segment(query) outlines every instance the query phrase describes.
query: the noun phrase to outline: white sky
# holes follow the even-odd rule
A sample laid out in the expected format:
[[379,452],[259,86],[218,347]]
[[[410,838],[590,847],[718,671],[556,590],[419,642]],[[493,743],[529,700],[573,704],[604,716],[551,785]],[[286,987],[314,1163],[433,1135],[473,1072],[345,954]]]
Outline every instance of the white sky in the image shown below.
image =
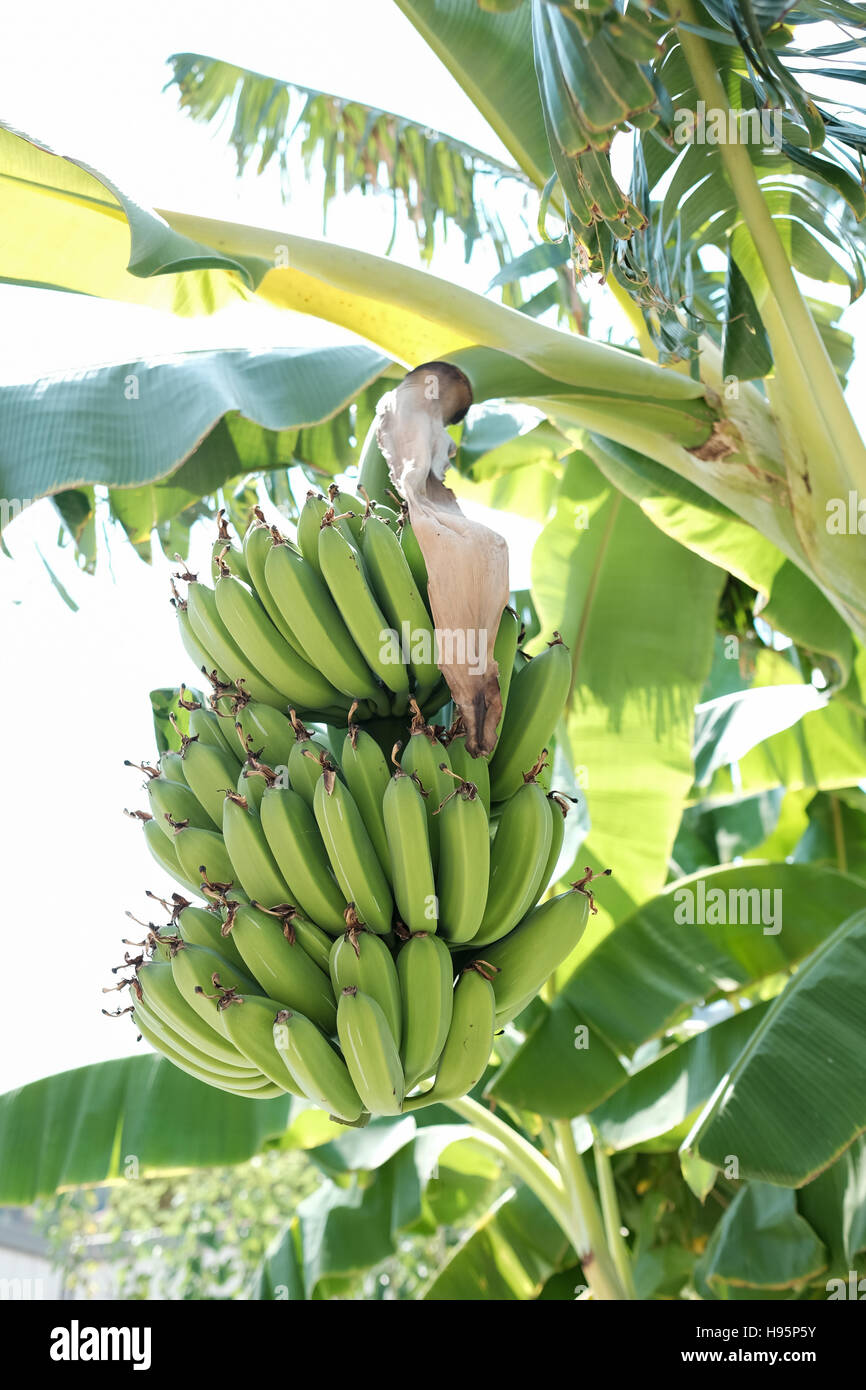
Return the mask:
[[[143,890],[169,888],[122,809],[146,806],[139,775],[123,767],[123,758],[151,758],[154,746],[147,691],[194,677],[167,604],[167,564],[158,560],[151,569],[118,542],[94,579],[81,575],[55,545],[57,525],[49,503],[28,510],[6,534],[15,564],[0,559],[0,608],[6,664],[2,977],[6,983],[0,1028],[0,1090],[77,1065],[135,1051],[131,1025],[102,1018],[102,987],[121,958],[120,937],[136,935],[123,910],[148,916]],[[454,133],[497,156],[507,157],[484,121],[390,0],[256,0],[242,9],[219,0],[181,5],[152,0],[144,13],[109,0],[90,0],[85,8],[47,0],[6,10],[0,64],[1,116],[14,126],[112,176],[145,204],[321,235],[319,194],[295,181],[289,209],[280,203],[276,172],[238,182],[223,138],[177,114],[174,93],[162,94],[169,53],[193,50],[386,107]],[[0,286],[0,379],[191,346],[337,341],[337,331],[253,305],[210,319],[182,321],[132,307]],[[333,239],[383,253],[391,231],[391,203],[356,197],[331,209],[327,231]],[[435,272],[482,290],[496,269],[491,253],[477,255],[467,269],[458,235],[435,261]],[[511,525],[512,583],[524,584],[534,527]],[[82,608],[76,614],[67,609],[49,582],[34,541]],[[417,264],[413,231],[405,228],[393,254]],[[851,384],[852,400],[866,398],[866,373],[860,363]],[[617,314],[601,289],[601,322],[615,322]],[[202,547],[191,568],[206,564]]]

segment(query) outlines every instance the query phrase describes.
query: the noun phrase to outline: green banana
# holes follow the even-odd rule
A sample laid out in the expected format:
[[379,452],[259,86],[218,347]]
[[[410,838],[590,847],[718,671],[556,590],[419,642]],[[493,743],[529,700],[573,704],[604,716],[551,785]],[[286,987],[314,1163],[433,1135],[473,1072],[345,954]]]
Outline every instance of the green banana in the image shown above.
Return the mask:
[[172,1050],[154,1034],[145,1022],[139,1018],[137,1025],[142,1037],[148,1042],[153,1049],[181,1070],[204,1083],[244,1099],[275,1099],[283,1093],[281,1089],[269,1082],[260,1074],[248,1081],[226,1079],[220,1074],[195,1065],[180,1054]]
[[565,823],[569,808],[568,801],[573,799],[557,792],[547,792],[547,799],[551,817],[552,828],[550,850],[540,880],[535,902],[550,885],[563,847]]
[[198,1046],[164,1020],[155,1010],[146,1005],[142,990],[142,998],[134,1002],[134,1018],[136,1022],[144,1021],[151,1031],[169,1049],[197,1067],[222,1075],[225,1079],[244,1083],[261,1081],[260,1069],[250,1065],[246,1056],[239,1052],[237,1064],[224,1062],[217,1064],[210,1046],[210,1031],[197,1016],[193,1015],[202,1030],[203,1047]]
[[359,919],[373,932],[382,935],[390,933],[393,910],[393,902],[389,885],[382,870],[360,812],[349,790],[337,778],[333,765],[328,764],[316,784],[313,811],[334,873],[347,901],[354,903]]
[[216,1005],[225,992],[234,990],[241,993],[260,994],[264,992],[257,982],[245,972],[233,966],[222,955],[207,948],[182,943],[175,949],[171,963],[173,978],[179,992],[188,1005],[198,1014],[199,1018],[221,1038],[223,1036]]
[[359,498],[339,489],[336,484],[331,484],[328,489],[329,504],[339,518],[345,521],[352,538],[356,544],[360,542],[366,506]]
[[383,797],[391,779],[386,761],[381,749],[373,737],[356,724],[350,723],[342,746],[340,763],[346,783],[358,806],[380,863],[386,875],[390,875],[390,856],[383,811]]
[[163,777],[170,781],[187,785],[183,769],[183,762],[181,752],[170,750],[161,754],[159,760],[159,771]]
[[231,884],[237,877],[223,834],[190,826],[177,831],[174,837],[174,848],[186,883],[199,884],[194,890],[199,897],[203,895],[201,884],[203,878],[212,884]]
[[[247,801],[250,809],[260,816],[261,803],[266,784],[264,777],[257,769],[261,765],[257,764],[257,760],[249,760],[241,769],[236,786],[236,790],[239,796]],[[273,770],[268,768],[269,773]]]
[[214,1071],[226,1067],[245,1072],[248,1067],[246,1059],[221,1037],[215,1037],[212,1021],[202,1017],[197,1008],[191,1007],[178,988],[174,975],[173,963],[159,963],[151,961],[139,967],[137,977],[145,1005],[188,1043],[196,1047],[211,1059],[209,1064]]
[[261,826],[278,868],[289,888],[289,901],[298,905],[306,915],[332,935],[343,932],[345,924],[343,918],[345,900],[333,876],[328,857],[312,811],[302,797],[292,789],[273,786],[264,791],[260,811]]
[[381,715],[389,712],[388,703],[352,639],[340,613],[318,571],[286,544],[274,544],[266,562],[266,578],[269,589],[284,619],[304,649],[313,654],[317,667],[334,688],[353,699],[372,699]]
[[289,781],[293,790],[302,797],[308,806],[312,807],[316,786],[321,778],[326,764],[333,765],[330,751],[323,739],[312,736],[292,710],[292,720],[296,735],[296,742],[290,753],[288,764]]
[[204,946],[221,954],[234,966],[244,969],[243,959],[230,935],[224,935],[222,930],[223,920],[215,910],[199,907],[195,905],[187,905],[176,913],[176,928],[179,936],[187,944]]
[[228,633],[248,663],[252,664],[284,698],[281,704],[292,703],[313,709],[344,704],[346,699],[320,673],[293,650],[274,626],[261,602],[237,579],[226,573],[218,579],[214,590],[217,611]]
[[258,817],[250,808],[245,798],[229,791],[225,798],[223,810],[223,836],[226,848],[236,879],[247,896],[265,907],[273,907],[290,902],[290,891],[278,869],[269,848]]
[[291,920],[287,918],[284,928],[280,918],[247,904],[230,901],[226,926],[230,928],[231,938],[243,958],[247,970],[267,994],[282,1001],[281,1006],[299,1010],[329,1034],[335,1032],[336,1010],[334,996],[329,978],[314,962],[295,938]]
[[466,749],[465,735],[461,718],[453,727],[448,736],[447,747],[451,769],[465,781],[473,782],[477,789],[478,794],[488,816],[490,815],[490,783],[488,762],[485,757],[471,757]]
[[169,839],[173,838],[172,822],[188,823],[202,829],[214,830],[218,827],[189,788],[164,777],[149,779],[147,793],[154,818]]
[[289,757],[296,740],[294,729],[286,715],[256,701],[238,701],[235,728],[246,757],[252,752],[269,766],[275,769],[288,766]]
[[357,924],[352,925],[353,918],[350,913],[346,919],[351,923],[344,935],[333,942],[330,954],[330,976],[334,994],[338,998],[343,989],[355,987],[377,1002],[385,1015],[395,1043],[399,1049],[401,1039],[402,1009],[399,981],[393,956],[382,938],[368,932]]
[[337,1030],[341,1048],[353,1083],[366,1109],[373,1115],[391,1115],[401,1113],[404,1091],[404,1074],[395,1042],[385,1014],[377,1002],[353,985],[340,991],[337,1007]]
[[197,897],[203,896],[197,867],[193,876],[188,875],[182,866],[177,853],[177,836],[170,840],[166,838],[155,819],[151,818],[143,822],[143,829],[147,846],[158,865],[173,879],[184,886]]
[[369,585],[361,564],[361,558],[326,514],[319,535],[319,558],[323,576],[330,592],[358,649],[372,671],[397,697],[409,695],[409,675],[402,659],[395,660],[388,637],[389,625]]
[[246,994],[233,994],[218,1010],[218,1018],[226,1036],[249,1062],[256,1066],[270,1081],[282,1090],[303,1098],[304,1093],[293,1078],[274,1047],[274,1022],[283,1005],[265,997]]
[[189,719],[190,739],[222,749],[237,761],[239,761],[237,749],[232,723],[226,720],[226,732],[223,731],[223,719],[215,712],[198,706],[190,711]]
[[520,787],[524,776],[539,760],[562,713],[571,681],[571,665],[568,650],[556,633],[554,640],[543,653],[530,662],[514,676],[509,690],[507,712],[502,724],[500,737],[492,755],[490,769],[492,799],[497,802],[511,795]]
[[251,583],[249,571],[243,551],[233,544],[225,517],[225,509],[220,509],[217,515],[218,533],[212,547],[211,570],[211,578],[216,579],[221,571],[220,561],[234,575],[245,583]]
[[324,1110],[349,1124],[359,1119],[363,1108],[345,1063],[338,1052],[312,1022],[296,1011],[282,1010],[277,1013],[273,1028],[274,1044],[292,1079],[308,1099],[313,1100]]
[[244,655],[228,631],[218,612],[214,592],[204,584],[191,580],[188,587],[187,609],[194,634],[205,651],[212,655],[211,665],[215,665],[218,672],[225,672],[231,682],[237,683],[242,681],[245,689],[254,698],[281,710],[286,704],[285,698]]
[[498,677],[502,709],[496,732],[497,740],[501,732],[506,710],[515,663],[521,627],[519,616],[513,608],[506,606],[502,614],[496,636],[493,655],[498,665],[499,673]]
[[490,838],[488,817],[474,784],[457,778],[457,787],[439,808],[440,834],[440,853],[436,880],[439,914],[439,926],[443,936],[451,943],[469,942],[478,930],[484,911],[488,888],[490,860]]
[[[266,566],[268,555],[277,540],[259,512],[259,518],[250,523],[244,538],[244,555],[250,575],[250,584],[260,600],[274,625],[291,648],[302,658],[311,664],[309,654],[302,646],[289,625],[285,620],[268,586],[266,578]],[[279,543],[291,545],[285,538],[281,538]]]
[[571,886],[569,890],[533,909],[510,934],[484,951],[483,963],[497,972],[493,981],[496,1002],[497,1018],[516,1004],[531,998],[577,945],[586,927],[592,902],[592,893],[584,886],[593,876],[589,875]]
[[215,825],[219,828],[222,823],[224,798],[227,790],[236,786],[240,769],[239,760],[224,749],[213,744],[188,739],[182,754],[184,772],[188,786]]
[[411,702],[413,710],[413,718],[410,727],[410,735],[400,756],[400,764],[404,772],[416,775],[422,788],[427,794],[424,804],[427,817],[431,862],[435,873],[439,860],[439,841],[440,823],[436,811],[452,790],[452,779],[442,770],[442,763],[449,771],[451,766],[447,750],[436,734],[434,728],[428,725],[416,703]]
[[399,915],[411,932],[436,931],[438,914],[437,892],[431,859],[425,799],[414,778],[398,767],[385,789],[382,806],[390,860],[390,878]]
[[224,684],[230,680],[225,670],[219,668],[213,654],[203,646],[194,632],[188,609],[187,600],[182,599],[175,590],[175,596],[172,601],[175,608],[178,624],[178,629],[182,644],[198,672],[204,672],[209,676],[214,669],[218,677]]
[[309,490],[300,512],[297,528],[297,541],[303,558],[313,569],[321,577],[321,569],[318,551],[318,534],[322,519],[329,508],[329,504],[320,493]]
[[490,853],[490,871],[487,898],[479,928],[472,940],[473,949],[500,939],[508,934],[536,902],[542,888],[551,846],[553,823],[546,794],[534,779],[526,782],[504,805]]
[[402,1003],[402,1039],[400,1051],[407,1091],[433,1072],[448,1034],[452,1015],[453,993],[453,972],[450,954],[447,947],[437,936],[423,932],[411,936],[400,949],[396,963]]
[[429,578],[426,563],[415,533],[408,519],[408,512],[404,506],[398,524],[398,537],[417,588],[422,595],[427,596]]
[[415,681],[416,697],[420,702],[426,698],[439,682],[440,672],[436,663],[437,647],[435,634],[425,602],[417,587],[399,540],[384,520],[380,520],[372,513],[364,520],[361,541],[362,553],[376,599],[395,633]]
[[481,1080],[487,1067],[492,1049],[496,1022],[494,988],[481,967],[468,966],[459,977],[454,993],[452,1022],[439,1060],[432,1089],[419,1098],[426,1104],[458,1098],[466,1095]]
[[287,917],[298,941],[308,955],[325,975],[329,975],[329,964],[332,939],[315,923],[295,909],[291,912]]

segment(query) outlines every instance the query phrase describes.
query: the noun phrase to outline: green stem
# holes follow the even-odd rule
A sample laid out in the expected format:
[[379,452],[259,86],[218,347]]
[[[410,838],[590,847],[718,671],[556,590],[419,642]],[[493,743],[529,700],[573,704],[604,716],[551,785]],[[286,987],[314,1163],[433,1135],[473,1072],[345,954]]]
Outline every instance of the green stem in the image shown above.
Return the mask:
[[597,1202],[583,1163],[575,1144],[570,1121],[565,1118],[553,1121],[560,1167],[570,1200],[573,1219],[571,1225],[571,1237],[593,1295],[600,1300],[625,1300],[627,1294],[618,1276],[607,1242]]
[[570,1234],[568,1225],[569,1213],[566,1193],[556,1168],[520,1134],[486,1108],[468,1097],[445,1102],[449,1108],[469,1122],[501,1157],[505,1157],[508,1166],[534,1193],[566,1233]]
[[[741,213],[750,233],[791,342],[810,386],[811,405],[824,421],[828,438],[837,444],[838,458],[848,464],[853,482],[866,478],[863,444],[844,398],[842,388],[806,303],[801,294],[783,244],[767,206],[746,147],[739,142],[721,142],[719,149]],[[728,98],[707,40],[683,27],[681,23],[698,24],[691,0],[668,0],[668,7],[697,90],[707,107],[729,112]]]
[[610,1159],[597,1132],[593,1128],[595,1164],[607,1241],[619,1277],[628,1298],[632,1300],[636,1298],[630,1253],[621,1232],[622,1223]]

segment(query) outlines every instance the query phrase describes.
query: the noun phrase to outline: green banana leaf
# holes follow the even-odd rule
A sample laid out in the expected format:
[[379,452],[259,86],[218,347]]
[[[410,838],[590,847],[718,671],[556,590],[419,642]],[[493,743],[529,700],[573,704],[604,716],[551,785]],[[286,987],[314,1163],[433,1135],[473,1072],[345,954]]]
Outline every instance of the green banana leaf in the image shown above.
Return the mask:
[[866,1139],[860,1137],[842,1154],[839,1159],[796,1193],[798,1209],[830,1251],[831,1266],[845,1274],[854,1266],[858,1254],[866,1248]]
[[866,907],[856,911],[805,961],[771,1007],[684,1142],[685,1150],[721,1168],[735,1154],[741,1176],[798,1188],[834,1161],[866,1128],[866,1090],[863,1067],[866,1009],[863,981],[866,973]]
[[[866,906],[866,889],[861,881],[834,871],[801,864],[759,864],[749,862],[676,881],[619,924],[576,968],[551,1008],[488,1086],[492,1098],[549,1116],[579,1115],[617,1093],[616,1057],[633,1055],[641,1045],[687,1017],[692,1007],[792,968],[829,939],[841,920]],[[779,932],[770,924],[701,924],[700,916],[712,918],[713,889],[724,894],[725,916],[744,905],[784,909]],[[652,1098],[655,1073],[629,1078],[623,1068],[617,1077],[621,1086],[647,1087]],[[658,1104],[665,1105],[664,1078],[678,1063],[661,1061]],[[587,1028],[586,1045],[583,1036],[573,1031],[579,1026]],[[612,1113],[623,1116],[611,1098]],[[703,1046],[713,1048],[724,1035]],[[754,895],[731,899],[729,893]],[[683,1118],[672,1111],[674,1124]]]
[[[663,535],[633,504],[613,490],[586,455],[576,452],[567,461],[555,514],[535,544],[532,563],[533,593],[545,636],[559,629],[572,655],[573,681],[567,720],[570,747],[588,803],[592,829],[578,864],[614,870],[598,894],[600,911],[587,932],[577,958],[596,945],[604,930],[662,887],[667,875],[669,857],[692,779],[693,711],[711,664],[713,623],[722,581],[721,571]],[[661,629],[666,634],[663,646],[656,639]]]
[[[574,1253],[559,1228],[534,1194],[522,1185],[515,1190],[511,1189],[480,1219],[420,1295],[426,1301],[509,1301],[534,1299],[554,1273],[574,1260]],[[571,1298],[583,1283],[579,1269],[572,1287]]]
[[728,1284],[763,1290],[798,1288],[810,1283],[828,1267],[828,1253],[826,1247],[805,1219],[798,1213],[794,1193],[767,1183],[748,1183],[739,1191],[719,1223],[696,1270],[697,1279],[708,1286],[711,1297],[725,1297]]
[[[4,438],[0,466],[0,492],[7,497],[39,497],[83,484],[101,484],[123,489],[113,499],[130,534],[142,535],[248,468],[226,430],[215,438],[214,426],[231,411],[269,431],[295,430],[332,418],[390,366],[387,356],[361,344],[325,348],[281,348],[262,351],[233,350],[207,351],[120,363],[87,372],[60,372],[46,379],[0,387],[0,429]],[[170,483],[141,488],[170,476]]]

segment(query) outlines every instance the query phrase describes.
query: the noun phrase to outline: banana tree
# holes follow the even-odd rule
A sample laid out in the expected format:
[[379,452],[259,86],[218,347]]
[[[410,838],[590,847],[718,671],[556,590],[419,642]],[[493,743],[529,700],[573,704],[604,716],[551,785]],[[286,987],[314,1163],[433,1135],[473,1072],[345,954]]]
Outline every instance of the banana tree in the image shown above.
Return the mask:
[[[503,1169],[513,1180],[427,1289],[427,1297],[478,1297],[494,1271],[501,1297],[666,1297],[691,1287],[702,1297],[817,1296],[866,1243],[858,1198],[866,1115],[860,1070],[865,889],[857,852],[858,783],[866,774],[863,722],[864,559],[847,503],[864,492],[864,452],[840,388],[846,348],[829,308],[806,300],[792,271],[860,292],[862,260],[853,223],[865,210],[855,162],[863,132],[807,91],[807,80],[846,76],[847,36],[829,50],[798,47],[809,28],[784,28],[782,4],[616,9],[530,0],[489,10],[469,0],[400,6],[483,112],[564,235],[500,274],[513,308],[378,257],[282,233],[143,208],[102,175],[7,130],[0,132],[0,170],[8,211],[0,237],[2,278],[198,314],[251,296],[337,324],[374,346],[305,353],[128,363],[74,385],[63,377],[0,395],[7,428],[0,466],[5,497],[56,495],[76,523],[92,512],[92,487],[109,487],[115,512],[138,545],[222,484],[267,470],[277,496],[287,466],[350,468],[381,378],[433,358],[454,363],[470,380],[476,407],[459,433],[458,491],[534,516],[545,525],[533,557],[532,620],[563,632],[573,652],[572,694],[557,739],[556,774],[585,795],[590,814],[558,868],[617,866],[596,929],[529,1011],[502,1036],[478,1095],[447,1110],[379,1122],[362,1134],[340,1134],[307,1109],[217,1096],[151,1058],[51,1078],[0,1100],[2,1198],[21,1202],[69,1185],[118,1181],[126,1153],[146,1172],[242,1160],[266,1146],[307,1146],[333,1177],[279,1240],[261,1274],[258,1296],[339,1296],[348,1271],[385,1257],[399,1233],[431,1219],[430,1178],[438,1158],[457,1186]],[[175,64],[183,106],[206,119],[238,95],[237,149],[280,150],[287,124],[281,85],[187,54]],[[561,289],[569,261],[577,278],[600,272],[632,319],[639,352],[546,326],[512,291],[524,276],[546,266]],[[386,120],[307,94],[308,141],[337,121],[343,164],[379,178],[395,140],[391,185],[406,179],[410,135]],[[779,115],[779,141],[678,143],[677,131],[766,109]],[[716,925],[705,907],[736,894],[772,906],[763,928]],[[714,627],[745,594],[747,662],[726,661]],[[746,740],[737,730],[789,686],[800,705]],[[857,6],[814,3],[798,10],[799,25],[830,17],[862,31]],[[634,141],[631,188],[616,187],[608,153],[614,135]],[[150,440],[117,388],[133,379],[161,431]],[[794,645],[783,655],[754,640],[756,610]],[[797,917],[776,933],[771,909],[778,891]],[[427,137],[439,180],[449,172],[436,135]],[[58,453],[44,421],[60,421],[69,443]],[[815,672],[826,693],[818,708],[804,701]],[[185,380],[198,417],[173,405]],[[477,156],[461,149],[462,191]],[[68,428],[86,419],[86,441]]]

